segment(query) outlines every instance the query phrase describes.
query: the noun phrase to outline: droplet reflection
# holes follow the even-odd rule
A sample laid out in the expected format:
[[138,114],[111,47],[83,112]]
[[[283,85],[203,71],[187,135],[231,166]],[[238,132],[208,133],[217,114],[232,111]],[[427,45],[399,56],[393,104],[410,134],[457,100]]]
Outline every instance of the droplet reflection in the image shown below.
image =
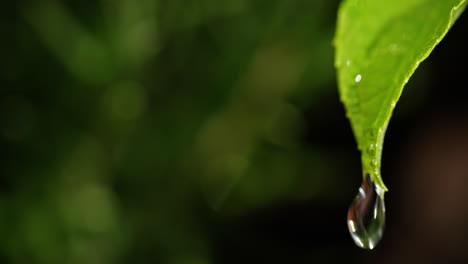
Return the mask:
[[357,83],[361,81],[362,77],[359,73],[355,78],[355,82]]
[[382,237],[385,224],[385,208],[383,196],[384,192],[380,187],[376,186],[368,174],[364,178],[358,193],[351,205],[348,211],[347,220],[349,231],[355,243],[360,247],[366,249],[373,249]]

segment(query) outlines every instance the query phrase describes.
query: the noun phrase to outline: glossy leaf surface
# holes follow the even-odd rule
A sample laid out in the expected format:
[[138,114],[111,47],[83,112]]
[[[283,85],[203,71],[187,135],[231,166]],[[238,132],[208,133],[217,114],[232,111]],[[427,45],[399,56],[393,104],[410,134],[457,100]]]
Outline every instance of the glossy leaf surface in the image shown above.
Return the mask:
[[382,148],[385,132],[394,108],[400,96],[404,86],[418,66],[430,53],[446,34],[466,5],[465,0],[401,0],[389,1],[367,0],[347,0],[342,3],[339,11],[336,35],[334,42],[336,49],[335,65],[338,72],[338,81],[341,99],[345,106],[361,155],[363,170],[363,175],[370,174],[373,179],[382,189],[387,190],[384,184],[380,173]]

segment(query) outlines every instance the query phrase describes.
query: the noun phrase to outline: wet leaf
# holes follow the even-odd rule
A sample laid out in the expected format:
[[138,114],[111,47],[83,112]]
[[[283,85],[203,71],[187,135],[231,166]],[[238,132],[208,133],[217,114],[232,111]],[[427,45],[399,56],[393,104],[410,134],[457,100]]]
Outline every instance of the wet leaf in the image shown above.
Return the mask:
[[406,83],[418,66],[430,53],[446,34],[466,5],[465,0],[402,0],[388,1],[366,0],[345,0],[339,10],[337,28],[334,43],[336,47],[335,65],[337,69],[340,97],[345,106],[361,155],[364,176],[367,172],[382,189],[387,190],[384,184],[380,173],[382,148],[385,132],[394,108]]

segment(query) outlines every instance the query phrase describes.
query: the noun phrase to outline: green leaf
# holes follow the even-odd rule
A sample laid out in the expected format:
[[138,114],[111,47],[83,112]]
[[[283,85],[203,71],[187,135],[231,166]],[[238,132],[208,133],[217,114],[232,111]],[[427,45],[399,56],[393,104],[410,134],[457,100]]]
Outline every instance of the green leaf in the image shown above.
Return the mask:
[[364,175],[369,174],[378,186],[387,191],[380,173],[382,148],[385,132],[394,108],[406,83],[418,66],[430,53],[446,34],[466,5],[465,0],[395,0],[391,1],[373,0],[345,0],[339,9],[336,35],[334,42],[336,49],[335,65],[338,73],[338,81],[341,100],[344,104],[360,151]]

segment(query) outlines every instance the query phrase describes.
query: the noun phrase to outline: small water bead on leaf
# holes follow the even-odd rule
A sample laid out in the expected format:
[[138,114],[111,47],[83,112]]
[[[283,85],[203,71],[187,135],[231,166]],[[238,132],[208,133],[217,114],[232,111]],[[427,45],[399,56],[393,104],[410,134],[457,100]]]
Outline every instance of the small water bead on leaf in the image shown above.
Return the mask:
[[357,83],[361,81],[362,77],[361,74],[358,74],[355,78],[355,82]]
[[376,151],[376,149],[375,144],[370,144],[367,149],[368,154],[371,155]]
[[366,175],[364,178],[358,193],[348,210],[347,221],[348,226],[351,236],[356,244],[358,246],[365,249],[372,249],[375,247],[382,237],[385,225],[385,215],[384,194],[384,190],[375,184],[370,176]]
[[367,130],[367,135],[365,136],[372,138],[373,138],[377,137],[378,133],[378,129],[372,128]]

